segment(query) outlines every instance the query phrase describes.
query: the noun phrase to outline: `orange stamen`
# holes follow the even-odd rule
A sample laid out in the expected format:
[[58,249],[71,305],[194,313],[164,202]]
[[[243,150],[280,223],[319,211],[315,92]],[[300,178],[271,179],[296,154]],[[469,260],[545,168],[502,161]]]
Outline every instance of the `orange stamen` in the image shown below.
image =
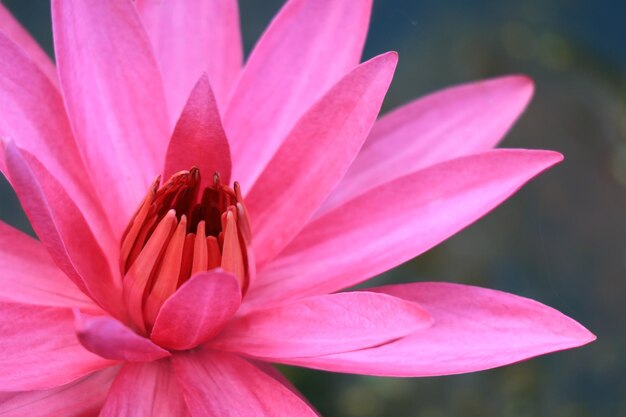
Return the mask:
[[177,227],[170,240],[154,278],[153,282],[153,286],[147,298],[144,308],[145,319],[149,326],[153,325],[157,314],[161,306],[165,301],[177,288],[183,254],[186,233],[187,221],[186,216],[183,215]]
[[218,173],[214,175],[212,185],[200,191],[200,174],[197,168],[175,174],[159,188],[159,177],[152,185],[124,234],[121,245],[120,267],[124,276],[124,298],[132,324],[140,334],[149,334],[163,303],[185,282],[194,274],[220,267],[236,276],[243,294],[247,289],[250,271],[248,252],[252,236],[247,212],[239,184],[235,183],[234,190],[222,182]]
[[198,225],[196,234],[196,238],[194,248],[193,264],[192,265],[191,276],[199,272],[208,270],[208,252],[206,240],[205,229],[205,222],[201,221]]

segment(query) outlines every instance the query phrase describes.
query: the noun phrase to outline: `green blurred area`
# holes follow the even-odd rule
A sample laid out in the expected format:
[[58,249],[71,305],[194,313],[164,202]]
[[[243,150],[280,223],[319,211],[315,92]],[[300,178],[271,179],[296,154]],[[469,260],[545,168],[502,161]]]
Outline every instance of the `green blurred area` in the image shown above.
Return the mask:
[[[281,368],[323,416],[367,417],[526,416],[626,416],[626,302],[626,2],[610,1],[557,0],[512,2],[462,1],[423,2],[395,0],[376,1],[365,58],[387,50],[398,50],[401,61],[384,107],[386,111],[430,91],[457,83],[510,73],[526,73],[536,81],[536,96],[525,114],[501,146],[554,149],[566,154],[565,162],[541,176],[492,213],[458,235],[424,255],[368,283],[373,284],[427,280],[460,282],[493,288],[529,297],[551,305],[582,323],[599,336],[596,342],[580,349],[553,354],[508,367],[468,375],[415,379],[377,378],[335,374],[291,368]],[[49,15],[46,1],[4,1],[50,52],[51,46]],[[245,45],[248,52],[282,2],[240,1]],[[0,219],[27,229],[27,223],[6,183],[1,183]]]

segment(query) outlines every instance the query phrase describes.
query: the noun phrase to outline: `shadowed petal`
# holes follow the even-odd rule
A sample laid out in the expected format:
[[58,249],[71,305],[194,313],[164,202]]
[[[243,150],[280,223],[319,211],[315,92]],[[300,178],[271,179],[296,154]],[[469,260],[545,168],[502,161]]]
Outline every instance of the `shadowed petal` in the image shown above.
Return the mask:
[[130,0],[116,0],[89,2],[78,0],[52,0],[53,28],[57,63],[66,106],[77,141],[87,164],[97,173],[92,179],[116,232],[121,235],[132,213],[137,207],[148,186],[161,171],[169,135],[169,125],[161,77],[146,34],[133,4]]
[[487,213],[520,188],[526,181],[563,159],[559,153],[547,151],[510,150],[494,150],[445,162],[382,185],[352,200],[309,223],[277,259],[258,274],[256,287],[249,293],[247,301],[260,300],[264,302],[281,301],[285,298],[332,292],[348,287],[389,269],[426,251],[461,230]]
[[99,416],[104,417],[187,417],[189,414],[170,363],[167,359],[156,362],[126,364],[119,373],[112,386],[103,408]]
[[595,340],[595,336],[579,324],[556,310],[529,299],[493,290],[456,284],[427,282],[391,286],[371,289],[418,303],[434,316],[434,323],[432,327],[386,345],[374,348],[323,357],[289,360],[291,364],[340,372],[387,376],[433,376],[473,372],[517,362],[539,355],[583,345]]
[[244,359],[224,352],[201,350],[173,357],[174,369],[182,387],[190,414],[194,417],[216,416],[225,417],[283,417],[287,416],[310,417],[318,416],[306,403],[279,382]]
[[11,142],[7,150],[7,164],[10,175],[13,179],[13,186],[28,217],[35,231],[59,268],[84,292],[92,297],[98,304],[114,314],[118,314],[118,310],[121,305],[118,293],[119,289],[114,281],[107,261],[99,245],[78,209],[68,195],[66,191],[30,153],[18,150]]
[[241,69],[243,57],[237,0],[137,0],[136,4],[155,49],[155,53],[162,71],[171,120],[176,121],[194,84],[204,72],[208,73],[219,107],[223,109]]
[[241,291],[235,276],[223,271],[215,270],[207,273],[199,273],[183,284],[162,306],[157,317],[151,336],[154,341],[160,345],[172,349],[190,349],[214,336],[222,329],[237,310],[241,301]]
[[62,307],[77,307],[92,311],[101,311],[90,298],[80,291],[62,271],[55,265],[47,251],[40,242],[20,231],[0,222],[0,300],[11,302]]
[[250,55],[224,115],[224,123],[234,158],[233,176],[242,184],[244,190],[249,190],[257,177],[300,117],[333,85],[359,62],[365,38],[371,10],[371,1],[290,0],[284,6],[263,35]]
[[209,345],[214,348],[239,352],[253,357],[277,359],[293,357],[322,355],[360,349],[378,345],[428,327],[431,323],[430,315],[414,303],[409,303],[396,297],[381,297],[381,295],[367,292],[351,292],[312,297],[271,308],[258,310],[237,318]]
[[0,31],[23,49],[23,50],[56,87],[58,86],[58,80],[55,65],[47,54],[31,36],[28,32],[11,14],[0,2]]
[[114,254],[118,244],[114,239],[107,219],[102,208],[93,191],[90,175],[84,165],[65,112],[63,100],[59,92],[39,69],[16,44],[0,33],[0,107],[2,111],[0,117],[0,171],[7,173],[2,142],[14,141],[18,147],[36,155],[49,172],[64,186],[84,216],[93,232],[99,235],[101,243]]
[[434,164],[462,156],[489,150],[500,141],[527,105],[533,93],[533,81],[524,76],[508,76],[452,87],[429,95],[399,108],[377,121],[358,156],[340,183],[324,204],[322,211],[327,211],[356,196],[377,186]]
[[202,183],[199,189],[203,189],[213,183],[213,174],[218,171],[223,182],[229,184],[231,172],[231,162],[229,145],[224,132],[209,80],[205,73],[196,83],[177,123],[168,147],[163,174],[163,178],[169,178],[176,173],[182,170],[188,170],[194,166],[200,169]]
[[108,316],[95,316],[83,315],[80,311],[74,310],[77,336],[81,344],[88,350],[104,358],[129,362],[147,362],[170,356],[169,352],[156,345],[150,340],[137,334],[120,322]]
[[119,372],[119,367],[111,367],[92,374],[80,380],[49,390],[18,392],[12,393],[0,400],[0,414],[4,417],[79,417],[96,416],[100,410],[115,376]]
[[280,250],[284,248],[304,225],[341,178],[358,152],[375,120],[392,77],[397,61],[397,53],[390,52],[374,58],[351,71],[309,110],[296,125],[264,170],[246,198],[254,232],[253,245],[258,266],[262,265],[273,258]]
[[82,347],[75,336],[72,311],[64,308],[35,306],[0,302],[0,353],[0,376],[0,391],[16,391],[49,389],[71,382],[99,369],[110,366],[115,363],[91,353]]

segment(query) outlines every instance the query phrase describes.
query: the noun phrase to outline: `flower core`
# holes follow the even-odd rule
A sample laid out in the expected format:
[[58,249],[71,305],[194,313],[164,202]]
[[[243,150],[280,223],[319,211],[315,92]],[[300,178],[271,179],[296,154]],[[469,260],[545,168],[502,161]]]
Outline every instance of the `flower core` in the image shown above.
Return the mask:
[[124,297],[130,320],[140,333],[149,333],[164,302],[183,284],[196,273],[218,268],[233,273],[237,278],[243,294],[247,290],[250,272],[248,250],[251,237],[248,217],[239,185],[236,181],[233,188],[221,183],[219,174],[215,173],[211,185],[200,191],[200,172],[196,167],[190,170],[178,172],[160,187],[160,177],[155,180],[126,230],[122,240],[120,258],[120,266],[123,277]]

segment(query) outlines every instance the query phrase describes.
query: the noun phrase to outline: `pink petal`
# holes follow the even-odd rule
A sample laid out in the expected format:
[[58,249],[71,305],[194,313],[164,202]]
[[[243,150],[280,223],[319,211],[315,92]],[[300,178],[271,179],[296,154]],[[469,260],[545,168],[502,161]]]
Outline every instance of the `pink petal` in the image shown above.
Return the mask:
[[39,68],[48,78],[56,88],[58,81],[55,65],[47,54],[30,35],[27,31],[11,14],[0,2],[0,31],[21,48],[35,63]]
[[96,372],[80,380],[49,390],[18,392],[10,394],[0,402],[0,414],[4,417],[79,417],[96,416],[99,412],[115,376],[119,370],[117,367],[111,367],[100,371]]
[[53,28],[57,63],[66,106],[80,148],[87,164],[96,174],[92,179],[116,232],[121,234],[152,181],[160,173],[169,136],[167,113],[161,78],[149,41],[133,4],[130,0],[117,0],[90,2],[79,0],[52,0]]
[[312,297],[271,308],[257,310],[244,316],[238,317],[209,345],[214,348],[239,352],[252,357],[277,359],[295,357],[323,355],[354,350],[378,345],[431,326],[431,317],[416,304],[392,297],[383,297],[379,294],[364,292],[351,292]]
[[338,372],[391,376],[430,376],[454,374],[478,371],[517,362],[539,355],[580,346],[595,340],[595,336],[579,324],[561,313],[536,301],[493,290],[450,283],[414,283],[377,288],[373,290],[417,302],[434,316],[434,324],[430,328],[386,345],[364,350],[315,358],[301,358],[288,361],[293,364]]
[[299,392],[295,386],[273,365],[270,363],[261,361],[249,360],[253,365],[280,383],[308,405],[313,411],[314,408],[303,394]]
[[241,292],[235,276],[229,273],[219,270],[203,273],[199,273],[183,284],[163,305],[158,315],[151,335],[152,339],[161,346],[172,349],[184,350],[192,348],[214,336],[222,329],[237,310],[241,301]]
[[[58,90],[17,45],[0,33],[0,106],[2,113],[0,120],[0,141],[13,141],[21,148],[37,156],[41,162],[64,186],[85,217],[93,232],[99,235],[102,243],[112,250],[119,244],[114,239],[109,225],[103,210],[95,196],[89,174],[84,166],[65,112],[63,100]],[[6,173],[4,153],[0,144],[0,170]]]
[[79,307],[91,311],[98,311],[99,309],[90,298],[80,291],[54,263],[41,243],[22,232],[0,222],[0,300],[19,303],[63,307]]
[[115,380],[99,417],[185,417],[189,416],[186,405],[171,365],[168,359],[156,362],[126,364]]
[[145,362],[152,361],[170,356],[169,352],[161,348],[148,339],[137,334],[120,322],[110,317],[83,315],[78,310],[74,310],[77,336],[81,344],[88,350],[104,358],[114,360],[129,362]]
[[356,196],[377,186],[431,165],[458,157],[488,150],[495,146],[507,132],[529,102],[534,89],[532,80],[524,76],[509,76],[452,87],[429,95],[399,108],[382,118],[376,123],[361,152],[342,181],[325,203],[323,211],[329,210]]
[[246,198],[246,202],[250,212],[254,234],[253,245],[258,265],[262,265],[271,259],[286,246],[301,229],[344,174],[355,157],[375,120],[392,77],[397,61],[397,53],[388,53],[379,56],[359,66],[348,74],[311,108],[296,125],[264,170]]
[[71,310],[63,308],[16,304],[0,302],[0,349],[2,353],[0,361],[0,391],[39,390],[53,388],[71,382],[99,369],[112,365],[111,361],[101,358],[84,349],[78,342],[75,335]]
[[197,82],[175,127],[166,155],[163,177],[167,179],[177,172],[195,167],[200,169],[202,184],[200,190],[213,183],[213,174],[218,171],[223,182],[228,184],[230,180],[231,168],[230,150],[224,131],[208,77],[205,73]]
[[309,223],[280,256],[257,275],[257,285],[247,296],[247,302],[260,300],[264,303],[296,297],[332,292],[348,287],[387,270],[424,252],[461,230],[487,213],[515,192],[526,182],[563,158],[557,152],[520,150],[494,150],[441,163],[382,185],[373,190],[354,199]]
[[298,417],[317,416],[306,403],[279,382],[242,358],[227,353],[207,350],[199,350],[183,355],[177,355],[173,357],[174,368],[183,390],[190,413],[193,417],[218,416],[256,417],[260,416],[271,417],[298,416]]
[[241,69],[243,56],[239,23],[238,5],[236,0],[137,0],[136,4],[153,45],[161,68],[169,107],[170,118],[175,121],[180,114],[192,88],[202,73],[207,72],[218,103],[223,109]]
[[241,183],[244,190],[249,190],[256,179],[300,117],[332,86],[346,73],[358,64],[363,47],[371,10],[371,0],[353,1],[317,0],[289,0],[277,15],[252,52],[226,110],[224,121],[234,159],[234,169],[233,178]]
[[118,313],[121,304],[119,298],[119,284],[114,280],[105,256],[78,209],[68,195],[66,191],[50,173],[30,153],[19,150],[11,142],[7,150],[7,164],[10,176],[13,180],[13,187],[35,231],[57,265],[83,292],[89,295],[101,306],[114,314]]

